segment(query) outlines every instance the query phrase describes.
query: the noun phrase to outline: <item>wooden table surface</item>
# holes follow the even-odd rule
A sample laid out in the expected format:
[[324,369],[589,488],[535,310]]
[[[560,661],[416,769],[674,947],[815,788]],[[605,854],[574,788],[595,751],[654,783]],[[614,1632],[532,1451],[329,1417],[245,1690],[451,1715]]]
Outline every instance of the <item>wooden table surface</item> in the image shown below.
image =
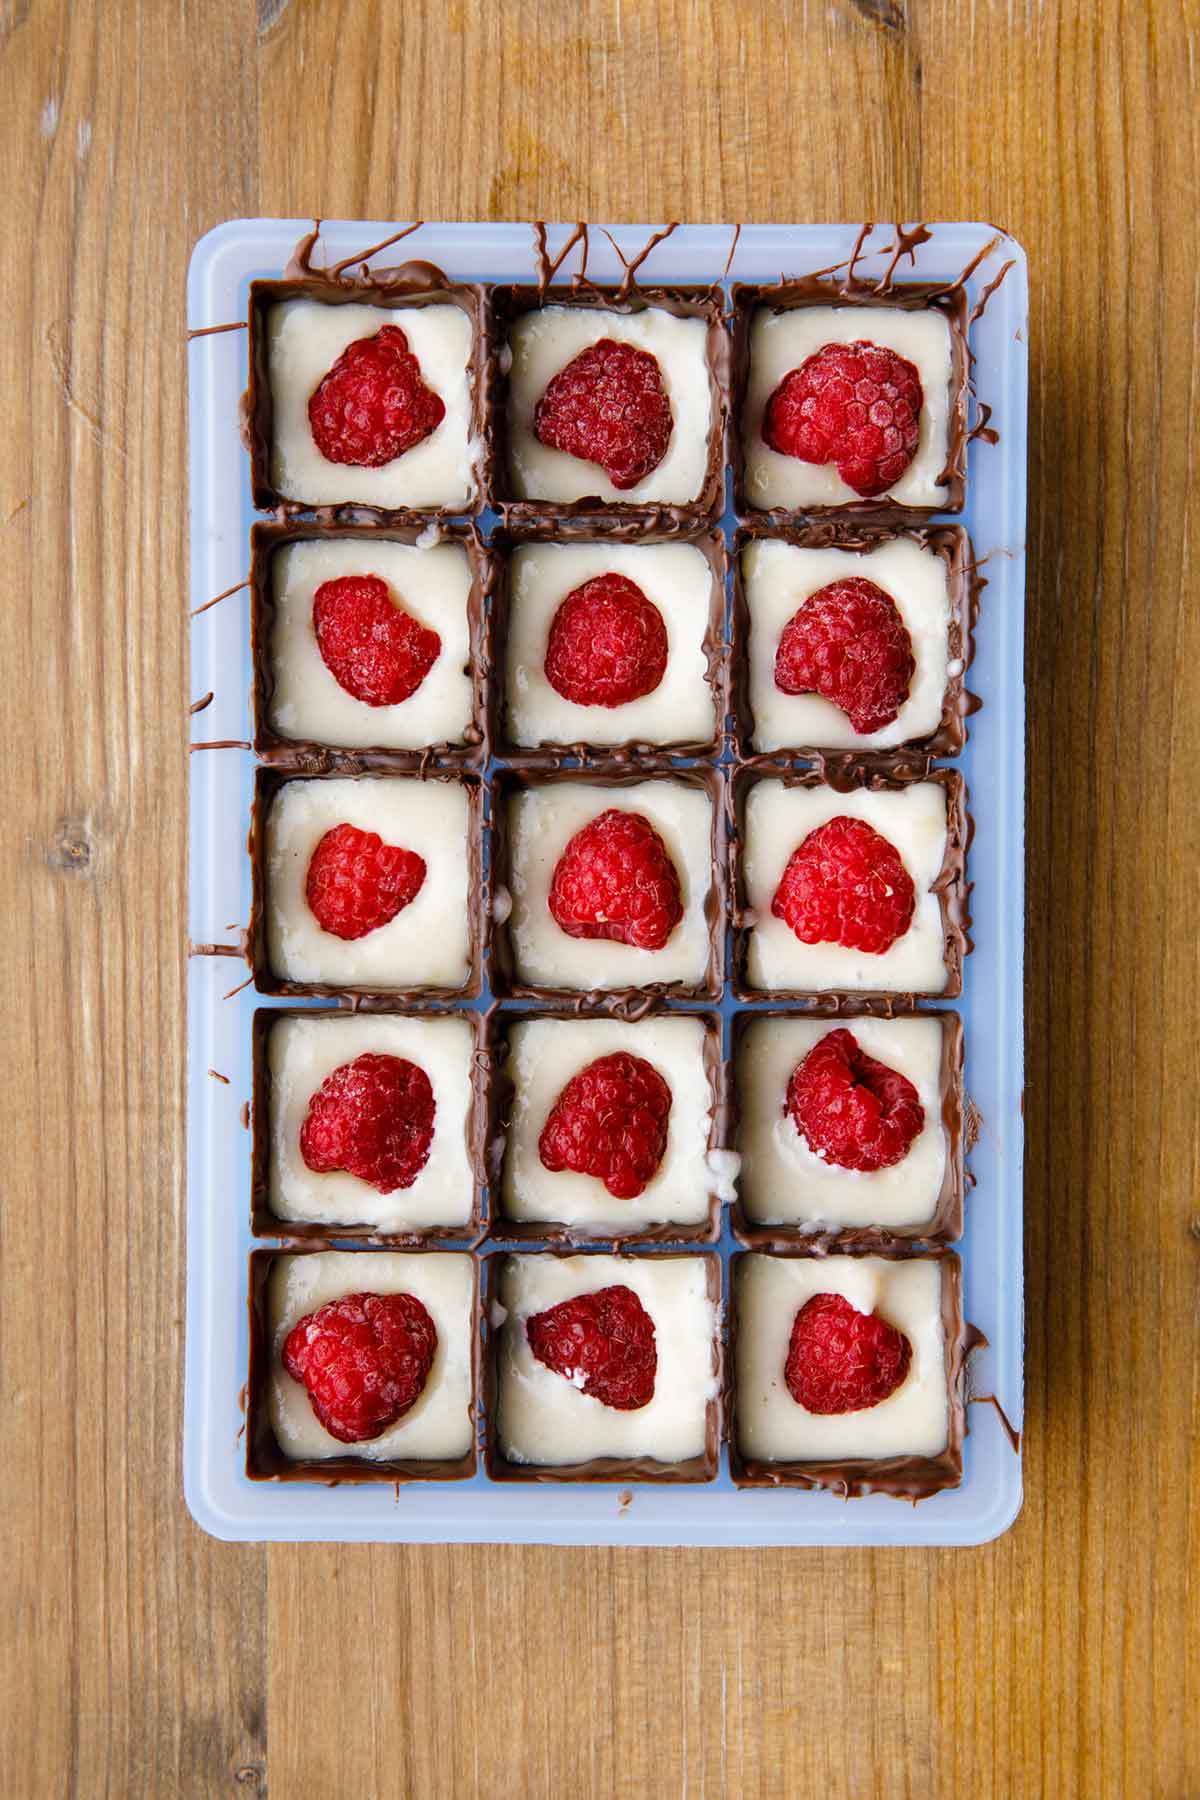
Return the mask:
[[[1140,1796],[1200,1796],[1197,988],[1197,483],[1197,5],[1185,0],[538,0],[340,0],[19,0],[0,0],[0,104],[8,329],[0,336],[2,623],[4,1094],[1,1327],[4,1407],[0,1791],[11,1796],[335,1795]],[[183,1298],[183,983],[187,662],[184,266],[195,237],[231,214],[388,217],[997,220],[1026,244],[1033,288],[1029,573],[1028,1376],[1026,1509],[1006,1538],[976,1552],[230,1547],[204,1538],[185,1513],[179,1480]]]

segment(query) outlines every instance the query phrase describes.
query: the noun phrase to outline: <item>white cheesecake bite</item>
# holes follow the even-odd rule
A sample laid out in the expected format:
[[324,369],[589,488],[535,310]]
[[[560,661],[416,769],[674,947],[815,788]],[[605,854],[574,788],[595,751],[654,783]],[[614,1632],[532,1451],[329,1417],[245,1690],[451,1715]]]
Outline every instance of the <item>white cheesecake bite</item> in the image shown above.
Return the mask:
[[[509,464],[514,495],[519,499],[567,503],[592,496],[605,503],[632,505],[652,503],[691,504],[701,499],[707,473],[714,411],[714,389],[707,359],[708,321],[697,317],[681,317],[659,306],[628,312],[583,306],[551,305],[519,315],[510,328],[511,369],[508,408]],[[629,489],[617,489],[599,465],[541,443],[534,433],[534,412],[550,381],[586,347],[605,339],[630,344],[656,357],[674,423],[665,456],[643,480]]]
[[[705,787],[664,777],[629,785],[607,786],[584,781],[537,784],[515,792],[508,801],[509,869],[512,905],[508,926],[516,973],[522,982],[565,990],[606,989],[668,983],[700,988],[706,982],[711,946],[706,907],[714,882],[712,843],[713,804]],[[619,941],[572,937],[561,929],[548,905],[555,869],[570,840],[595,818],[611,808],[642,815],[657,832],[678,875],[683,916],[660,949],[647,949]]]
[[[712,1259],[699,1256],[559,1256],[545,1254],[505,1257],[495,1297],[504,1313],[497,1354],[497,1446],[508,1462],[545,1467],[580,1464],[600,1457],[649,1458],[661,1463],[678,1463],[703,1456],[707,1450],[708,1410],[718,1393],[716,1345],[717,1307],[708,1290]],[[529,1318],[572,1298],[615,1285],[631,1288],[653,1321],[657,1359],[653,1395],[646,1406],[621,1411],[588,1394],[534,1356],[525,1330]]]
[[773,450],[762,439],[762,422],[769,399],[784,378],[827,344],[849,344],[864,340],[896,352],[916,367],[923,391],[917,451],[898,482],[874,503],[934,510],[946,506],[948,490],[939,480],[949,461],[952,364],[952,329],[946,314],[934,308],[911,309],[892,306],[797,306],[777,308],[758,306],[750,324],[750,359],[742,422],[746,500],[755,508],[799,510],[862,504],[864,498],[842,480],[833,464],[811,464]]
[[[270,1081],[269,1206],[278,1219],[347,1226],[366,1225],[385,1233],[468,1225],[473,1213],[476,1181],[472,1155],[474,1029],[462,1015],[411,1017],[366,1014],[307,1016],[282,1014],[272,1026],[268,1043]],[[367,1054],[402,1058],[423,1070],[432,1088],[435,1111],[427,1159],[410,1184],[385,1193],[370,1181],[344,1170],[317,1172],[308,1167],[301,1152],[301,1134],[314,1096],[336,1070]]]
[[[787,1225],[802,1231],[879,1227],[897,1231],[930,1223],[939,1204],[949,1148],[942,1113],[943,1028],[940,1018],[928,1016],[896,1019],[857,1017],[829,1020],[774,1016],[752,1020],[741,1038],[735,1069],[739,1107],[737,1146],[740,1157],[739,1193],[746,1220],[753,1225]],[[924,1116],[922,1127],[899,1162],[877,1170],[857,1170],[838,1165],[809,1144],[785,1107],[791,1076],[815,1045],[835,1030],[849,1031],[865,1054],[902,1075],[914,1086]]]
[[[717,702],[707,677],[708,657],[705,642],[712,616],[713,572],[709,561],[695,545],[574,542],[567,544],[521,544],[512,552],[505,671],[505,701],[508,735],[518,747],[581,743],[609,746],[635,741],[664,746],[712,741],[717,729]],[[635,583],[660,613],[668,641],[668,658],[663,677],[653,692],[616,706],[576,703],[556,690],[545,673],[547,647],[554,619],[567,596],[590,580],[612,573]]]
[[[267,1283],[266,1308],[270,1355],[267,1396],[269,1420],[282,1453],[296,1462],[349,1456],[382,1462],[394,1459],[447,1460],[465,1457],[473,1447],[474,1345],[476,1324],[475,1269],[470,1254],[434,1251],[421,1253],[332,1251],[298,1255],[281,1255],[274,1260]],[[437,1331],[438,1347],[425,1386],[413,1407],[376,1439],[346,1444],[328,1433],[316,1418],[306,1388],[288,1374],[282,1359],[283,1346],[294,1325],[324,1305],[352,1293],[412,1294],[425,1306]]]
[[[308,506],[356,503],[384,510],[426,508],[467,509],[475,492],[478,446],[471,436],[472,404],[471,387],[472,321],[467,311],[452,302],[392,307],[353,303],[333,304],[298,298],[273,304],[267,317],[268,358],[273,417],[270,465],[273,485],[284,498]],[[423,382],[439,396],[446,410],[432,433],[394,459],[375,468],[331,462],[316,448],[307,407],[316,389],[350,344],[375,336],[385,325],[400,328],[419,364]]]
[[[703,1020],[675,1013],[632,1023],[609,1019],[529,1019],[512,1025],[505,1072],[514,1085],[502,1181],[503,1210],[509,1219],[561,1224],[609,1237],[669,1222],[695,1227],[708,1219],[716,1183],[707,1161],[715,1105]],[[621,1053],[644,1059],[664,1080],[672,1093],[666,1144],[656,1175],[631,1199],[613,1196],[600,1176],[543,1166],[538,1140],[566,1085],[595,1060]]]
[[[473,826],[465,783],[396,775],[360,778],[299,779],[282,784],[270,804],[265,823],[266,920],[269,962],[275,976],[292,982],[376,989],[461,988],[471,972],[471,845]],[[425,861],[425,876],[414,898],[388,922],[356,939],[344,939],[323,928],[308,905],[306,886],[311,857],[326,833],[342,823],[379,836],[384,844],[414,852]]]
[[[340,747],[419,750],[431,745],[464,743],[473,721],[474,699],[470,667],[471,648],[468,603],[473,578],[465,546],[455,542],[424,548],[389,540],[329,538],[296,540],[278,547],[271,560],[274,619],[269,648],[272,689],[267,711],[268,724],[283,738]],[[322,655],[314,626],[314,603],[318,590],[328,581],[372,575],[386,584],[391,602],[441,638],[437,658],[413,694],[396,705],[372,705],[358,698],[337,680]]]
[[[753,749],[759,752],[801,749],[885,749],[934,734],[941,721],[949,671],[950,588],[948,563],[938,553],[907,538],[895,538],[870,551],[800,547],[778,540],[754,540],[743,549],[741,564],[749,623],[748,685],[753,724]],[[783,629],[809,598],[827,584],[855,577],[869,579],[892,599],[911,639],[915,668],[907,697],[893,722],[865,734],[858,732],[842,709],[817,693],[787,694],[776,685],[775,664]]]
[[[767,779],[753,783],[745,799],[742,865],[747,905],[752,916],[746,956],[746,974],[750,987],[767,992],[893,991],[935,995],[945,990],[948,978],[941,904],[933,885],[942,870],[948,839],[947,793],[941,783],[920,782],[894,789],[855,788],[842,793],[829,786],[787,786],[782,780]],[[814,829],[839,816],[864,820],[896,849],[915,889],[915,906],[910,926],[887,950],[877,954],[826,941],[805,943],[770,909],[790,857]]]
[[[949,1392],[942,1313],[942,1264],[940,1259],[918,1257],[900,1262],[876,1257],[780,1257],[750,1252],[735,1263],[736,1346],[735,1361],[737,1442],[743,1457],[782,1462],[822,1462],[847,1458],[934,1457],[946,1449],[949,1435]],[[904,1381],[886,1399],[872,1406],[840,1414],[813,1414],[794,1399],[784,1377],[796,1313],[818,1294],[840,1295],[860,1313],[877,1313],[910,1341],[911,1363]]]

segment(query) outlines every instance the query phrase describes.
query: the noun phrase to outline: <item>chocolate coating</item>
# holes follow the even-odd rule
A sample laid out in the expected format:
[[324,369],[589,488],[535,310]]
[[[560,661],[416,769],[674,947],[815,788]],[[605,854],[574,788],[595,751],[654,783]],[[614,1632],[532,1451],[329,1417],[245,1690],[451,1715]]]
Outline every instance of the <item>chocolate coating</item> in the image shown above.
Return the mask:
[[[739,1488],[785,1487],[830,1490],[848,1499],[878,1493],[915,1502],[962,1482],[962,1446],[967,1430],[966,1403],[966,1371],[969,1354],[987,1340],[963,1319],[961,1262],[955,1252],[941,1248],[927,1253],[942,1265],[941,1304],[949,1410],[947,1447],[936,1456],[894,1456],[876,1460],[863,1458],[806,1462],[782,1462],[742,1456],[737,1433],[736,1350],[738,1327],[738,1269],[747,1252],[734,1255],[731,1267],[726,1403],[732,1479]],[[871,1250],[838,1245],[836,1253],[856,1256],[868,1253],[904,1261],[904,1253],[877,1247]],[[775,1251],[782,1256],[805,1257],[815,1253],[798,1249]]]
[[[947,1244],[962,1237],[967,1176],[962,1020],[956,1012],[924,1012],[919,1016],[939,1018],[942,1028],[939,1088],[947,1152],[941,1187],[929,1220],[911,1227],[884,1228],[879,1226],[806,1228],[798,1224],[752,1222],[739,1195],[732,1212],[732,1228],[737,1241],[753,1249],[768,1250],[804,1247],[815,1253],[841,1253],[853,1248],[869,1254]],[[727,1078],[730,1144],[737,1151],[741,1111],[737,1070],[746,1030],[757,1018],[790,1016],[787,1007],[766,1007],[734,1015],[730,1067]],[[848,1009],[836,1021],[853,1030],[856,1014]]]
[[[722,1419],[722,1394],[725,1377],[720,1325],[722,1270],[719,1257],[712,1252],[705,1256],[709,1296],[717,1310],[718,1327],[714,1334],[712,1368],[717,1390],[706,1409],[705,1449],[701,1455],[677,1462],[663,1462],[651,1457],[601,1457],[575,1464],[544,1466],[509,1461],[500,1448],[498,1433],[498,1363],[503,1326],[492,1325],[492,1306],[498,1303],[498,1288],[504,1251],[486,1256],[482,1308],[484,1423],[484,1467],[491,1480],[509,1482],[581,1482],[596,1483],[641,1482],[690,1483],[712,1481],[718,1474]],[[666,1259],[705,1253],[696,1250],[646,1252],[636,1260]],[[574,1249],[547,1249],[523,1254],[564,1257],[581,1253]]]

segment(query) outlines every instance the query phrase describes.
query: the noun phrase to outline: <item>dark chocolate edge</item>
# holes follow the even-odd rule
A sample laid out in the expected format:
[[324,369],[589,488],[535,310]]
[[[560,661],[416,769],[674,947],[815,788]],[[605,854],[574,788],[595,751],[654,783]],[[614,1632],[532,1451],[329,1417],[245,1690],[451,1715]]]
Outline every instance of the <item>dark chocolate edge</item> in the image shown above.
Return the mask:
[[[626,522],[667,535],[689,535],[717,522],[724,506],[726,443],[730,413],[730,345],[723,296],[718,285],[635,286],[631,291],[588,283],[584,286],[495,283],[490,288],[493,435],[489,501],[510,529],[586,518],[597,533]],[[590,495],[571,502],[523,500],[512,495],[507,429],[508,372],[501,369],[501,351],[507,347],[509,325],[521,313],[542,310],[548,306],[572,306],[631,314],[654,308],[707,320],[706,357],[713,401],[704,485],[695,502],[608,502]]]
[[484,1470],[489,1480],[514,1483],[581,1482],[596,1483],[637,1482],[696,1484],[714,1481],[719,1473],[727,1379],[723,1338],[723,1272],[720,1256],[712,1249],[696,1245],[677,1250],[650,1250],[628,1260],[641,1262],[701,1256],[706,1265],[709,1296],[716,1312],[712,1347],[715,1393],[706,1406],[706,1445],[702,1455],[674,1463],[647,1457],[603,1457],[568,1465],[541,1465],[510,1462],[499,1449],[498,1363],[501,1341],[508,1322],[493,1328],[491,1317],[493,1303],[498,1301],[498,1285],[502,1263],[508,1255],[537,1255],[561,1258],[580,1254],[623,1255],[606,1247],[550,1246],[515,1251],[496,1251],[483,1258],[486,1270],[482,1295]]
[[282,1020],[301,1018],[346,1018],[347,1010],[318,1007],[256,1007],[252,1023],[252,1065],[250,1230],[253,1238],[330,1248],[345,1240],[361,1246],[393,1249],[416,1248],[434,1240],[475,1243],[484,1225],[483,1196],[486,1186],[484,1151],[487,1107],[486,1022],[484,1014],[463,1009],[409,1010],[396,1006],[385,1012],[372,1010],[371,1017],[403,1016],[422,1022],[454,1017],[464,1017],[471,1029],[471,1108],[465,1129],[473,1186],[471,1217],[463,1225],[449,1226],[438,1224],[388,1233],[368,1223],[350,1225],[329,1221],[289,1221],[273,1213],[270,1206],[270,1170],[273,1151],[271,1124],[272,1084],[269,1061],[269,1037]]
[[253,749],[260,764],[306,774],[353,774],[366,771],[406,773],[441,767],[479,768],[487,756],[488,597],[495,587],[494,561],[474,522],[448,521],[435,524],[440,540],[461,545],[466,549],[472,578],[467,603],[472,685],[472,740],[448,741],[413,749],[384,747],[348,748],[308,739],[288,739],[269,724],[270,702],[274,687],[272,641],[276,609],[271,571],[275,553],[286,544],[305,541],[397,542],[412,546],[427,527],[414,523],[329,525],[291,520],[284,522],[256,522],[251,529],[250,597],[253,728]]
[[[460,766],[411,771],[369,768],[316,774],[260,765],[256,769],[248,845],[252,874],[251,913],[245,933],[246,955],[257,993],[270,997],[297,997],[334,1000],[348,1010],[389,1011],[416,1009],[436,1003],[454,1003],[478,997],[482,987],[483,929],[489,891],[484,881],[482,845],[484,790],[480,771]],[[342,779],[363,780],[386,778],[450,782],[464,786],[468,797],[468,913],[476,896],[480,907],[470,935],[471,960],[466,982],[459,988],[414,987],[387,989],[334,986],[328,983],[302,983],[280,978],[271,970],[266,935],[268,888],[266,869],[266,819],[278,790],[289,781]]]
[[[515,529],[501,525],[492,536],[492,549],[498,566],[491,610],[491,664],[493,675],[489,723],[491,750],[499,760],[514,767],[556,767],[570,757],[581,764],[635,762],[665,756],[715,760],[722,752],[729,701],[729,658],[725,640],[725,584],[729,558],[723,538],[716,527],[705,527],[693,533],[664,533],[644,528],[638,521],[624,520],[598,533],[590,519],[572,518],[560,521],[544,520]],[[549,542],[644,544],[690,543],[704,555],[712,573],[712,592],[708,624],[701,644],[706,657],[706,678],[714,700],[714,731],[709,739],[667,744],[650,743],[632,739],[612,745],[545,742],[535,747],[517,746],[507,735],[507,640],[510,600],[509,572],[512,553],[523,545]]]
[[[838,1253],[853,1256],[872,1254],[894,1261],[938,1260],[942,1268],[941,1303],[948,1401],[948,1438],[945,1450],[933,1457],[897,1456],[880,1459],[853,1458],[814,1462],[785,1462],[742,1456],[737,1433],[736,1358],[740,1269],[745,1256],[764,1252],[738,1251],[731,1257],[728,1306],[729,1338],[727,1357],[726,1426],[732,1480],[737,1488],[826,1489],[848,1500],[878,1493],[914,1503],[961,1484],[963,1469],[962,1445],[967,1433],[966,1367],[971,1352],[987,1341],[963,1316],[961,1260],[955,1251],[941,1246],[919,1256],[880,1248],[870,1250],[847,1246]],[[771,1252],[775,1255],[809,1260],[808,1253],[797,1247]]]
[[[908,525],[902,524],[844,526],[832,520],[774,525],[757,519],[739,524],[730,556],[733,600],[730,645],[729,699],[733,723],[733,742],[739,765],[774,764],[782,758],[820,759],[830,768],[840,762],[853,766],[867,758],[880,769],[920,754],[931,760],[961,755],[967,740],[966,719],[979,705],[966,688],[966,676],[974,656],[974,634],[983,579],[975,576],[973,550],[965,528],[957,524]],[[941,557],[947,564],[949,601],[948,658],[963,663],[958,675],[948,675],[938,728],[931,734],[886,748],[824,748],[818,745],[788,747],[760,752],[753,748],[754,719],[750,696],[749,653],[752,620],[742,567],[742,552],[753,542],[781,541],[798,548],[866,552],[903,537]]]
[[[784,1002],[810,1015],[836,1017],[848,1013],[886,1017],[916,1011],[919,1003],[940,1004],[961,996],[963,960],[971,949],[967,855],[973,824],[967,808],[965,781],[958,768],[929,768],[927,758],[906,763],[898,757],[882,768],[875,757],[863,757],[850,761],[821,759],[816,768],[797,768],[783,760],[763,758],[736,768],[728,786],[732,945],[729,982],[736,1000]],[[761,779],[779,779],[787,786],[814,787],[825,785],[843,793],[857,788],[900,789],[926,780],[945,787],[947,795],[947,840],[942,866],[929,891],[938,895],[942,919],[947,983],[941,991],[928,993],[909,990],[761,990],[750,987],[744,978],[750,928],[743,922],[749,909],[745,892],[741,848],[744,841],[744,808],[747,789]]]
[[[322,271],[252,281],[249,290],[247,386],[241,404],[243,442],[250,455],[252,500],[256,511],[274,511],[287,520],[318,518],[325,523],[373,521],[382,524],[443,521],[473,515],[486,505],[492,482],[492,401],[494,374],[488,355],[487,290],[483,283],[450,282],[434,265],[415,260],[394,270],[380,270],[365,281],[351,275],[334,278]],[[454,304],[466,313],[471,323],[471,350],[467,367],[471,406],[469,437],[479,445],[473,492],[462,505],[386,509],[359,502],[338,502],[323,506],[293,500],[277,491],[271,477],[273,415],[266,316],[270,306],[289,299],[312,299],[328,305],[366,304],[393,311],[433,304]]]
[[279,1445],[270,1422],[267,1391],[272,1352],[270,1327],[266,1315],[266,1286],[272,1265],[278,1257],[318,1254],[335,1246],[308,1243],[300,1246],[281,1245],[250,1250],[248,1274],[249,1361],[245,1392],[245,1474],[251,1481],[312,1482],[327,1486],[370,1484],[398,1485],[415,1481],[469,1480],[477,1473],[481,1388],[480,1343],[481,1289],[479,1261],[465,1247],[446,1250],[409,1245],[402,1253],[434,1256],[452,1254],[471,1256],[473,1280],[471,1328],[471,1449],[460,1458],[368,1460],[347,1455],[324,1459],[289,1459]]
[[[731,351],[729,461],[732,472],[734,510],[740,521],[756,520],[780,527],[799,519],[840,518],[852,523],[926,521],[933,515],[961,513],[965,504],[968,433],[968,382],[969,364],[965,286],[899,281],[881,291],[875,284],[844,276],[837,280],[809,275],[772,284],[734,283],[731,290]],[[946,482],[946,495],[935,505],[924,507],[905,506],[880,498],[798,508],[756,508],[745,495],[745,459],[742,423],[750,364],[750,328],[755,308],[764,305],[780,310],[816,305],[895,307],[904,310],[935,309],[948,315],[951,338],[951,371],[947,458],[942,474]]]
[[[498,998],[554,1002],[581,1012],[618,1012],[631,1019],[649,1011],[665,996],[714,1007],[722,997],[727,906],[725,829],[728,812],[723,771],[715,765],[683,766],[668,756],[643,758],[635,767],[596,762],[585,768],[513,767],[498,770],[493,781],[491,884],[487,914],[488,938],[485,954],[489,957],[492,991]],[[492,904],[495,888],[510,886],[508,807],[514,791],[566,781],[621,787],[658,777],[705,788],[711,798],[713,878],[704,907],[709,929],[709,955],[703,984],[663,983],[605,989],[560,989],[523,981],[516,976],[507,918],[502,924],[494,919]]]
[[[508,1113],[516,1090],[507,1069],[508,1034],[514,1024],[543,1019],[572,1021],[590,1015],[560,1006],[527,1010],[511,1010],[493,1015],[489,1046],[492,1070],[491,1093],[487,1114],[485,1162],[489,1199],[489,1241],[563,1245],[576,1249],[586,1245],[608,1244],[615,1255],[626,1246],[670,1243],[715,1244],[721,1233],[721,1202],[715,1191],[710,1194],[707,1220],[692,1225],[669,1221],[615,1234],[600,1233],[593,1227],[559,1221],[516,1220],[503,1210],[503,1179],[507,1148]],[[727,1147],[725,1136],[728,1104],[720,1015],[699,1007],[654,1013],[655,1017],[685,1017],[699,1019],[704,1027],[704,1059],[712,1103],[708,1145],[709,1152]],[[613,1019],[612,1012],[596,1016]]]
[[[946,1140],[946,1157],[941,1186],[929,1220],[908,1228],[830,1226],[812,1230],[782,1222],[755,1222],[749,1218],[740,1192],[731,1212],[731,1231],[739,1245],[760,1250],[804,1248],[815,1254],[836,1254],[853,1247],[870,1253],[948,1245],[961,1238],[964,1226],[965,1194],[964,1031],[958,1012],[926,1010],[903,1016],[938,1019],[941,1025],[941,1056],[939,1084],[942,1122]],[[726,1077],[730,1108],[730,1142],[737,1152],[742,1103],[737,1067],[746,1033],[755,1021],[773,1017],[809,1018],[813,1015],[783,1005],[736,1013],[733,1021],[730,1066]],[[856,1017],[871,1016],[847,1011],[837,1021],[852,1029]]]

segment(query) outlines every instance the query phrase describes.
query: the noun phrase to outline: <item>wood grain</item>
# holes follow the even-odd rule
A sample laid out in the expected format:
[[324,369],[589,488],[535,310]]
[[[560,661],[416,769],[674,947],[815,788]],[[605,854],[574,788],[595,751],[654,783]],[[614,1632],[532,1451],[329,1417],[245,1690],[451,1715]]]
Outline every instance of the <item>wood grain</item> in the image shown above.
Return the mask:
[[[6,1425],[0,1499],[9,1564],[0,1653],[0,1789],[7,1795],[549,1795],[1193,1796],[1200,1793],[1200,1403],[1195,1330],[1200,1242],[1196,1029],[1200,614],[1195,603],[1198,264],[1189,228],[1198,178],[1195,0],[739,0],[512,0],[503,8],[461,0],[176,0],[0,3],[0,141],[9,329],[0,337],[0,544],[6,563],[0,726],[8,745],[0,884],[8,1126],[0,1230],[0,1340]],[[702,1552],[230,1547],[206,1541],[185,1517],[179,1480],[182,1290],[182,975],[186,709],[183,267],[193,239],[224,216],[257,212],[372,217],[997,218],[1027,245],[1034,292],[1029,624],[1028,1504],[1011,1534],[979,1552]],[[314,1660],[338,1644],[336,1675],[314,1682]]]

